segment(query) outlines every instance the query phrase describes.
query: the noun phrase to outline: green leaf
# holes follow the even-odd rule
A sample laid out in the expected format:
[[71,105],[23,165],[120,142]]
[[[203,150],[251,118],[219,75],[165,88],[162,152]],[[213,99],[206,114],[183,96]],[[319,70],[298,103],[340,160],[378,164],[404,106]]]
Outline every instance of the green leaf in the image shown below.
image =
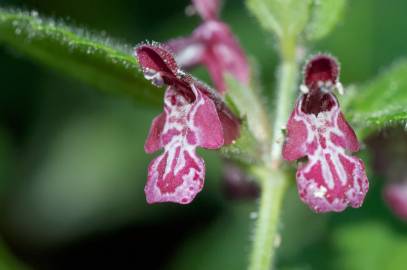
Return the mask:
[[306,35],[307,39],[312,41],[320,39],[324,37],[329,34],[341,18],[346,5],[346,0],[313,0],[313,6],[311,14],[312,14],[310,21],[306,29]]
[[162,90],[153,87],[138,70],[138,64],[132,54],[131,46],[122,45],[105,36],[99,36],[82,29],[69,27],[62,22],[51,19],[40,17],[36,11],[29,12],[0,8],[0,44],[5,44],[37,61],[41,62],[66,74],[104,90],[128,95],[141,103],[160,104],[162,99]]
[[[162,104],[163,90],[152,86],[150,82],[145,79],[139,70],[139,66],[135,58],[132,54],[132,47],[120,44],[105,36],[98,36],[85,30],[68,26],[62,22],[39,16],[36,11],[29,12],[0,8],[0,45],[5,44],[35,60],[84,82],[94,85],[100,89],[114,93],[124,94],[132,98],[140,104],[150,104],[157,105]],[[225,152],[232,156],[240,155],[243,150],[237,145],[228,149],[234,149]],[[241,138],[240,142],[249,140],[246,138]]]
[[308,20],[311,1],[312,0],[247,0],[246,3],[249,9],[256,17],[260,23],[265,29],[273,32],[281,38],[284,37],[294,37],[302,32],[304,29]]
[[230,75],[226,76],[226,82],[229,90],[226,100],[230,99],[231,101],[239,112],[241,118],[247,116],[247,121],[248,127],[251,132],[256,139],[261,142],[267,142],[269,139],[270,129],[268,116],[264,105],[259,96],[257,92],[250,88],[243,85],[236,80]]
[[400,125],[405,126],[407,119],[407,60],[403,60],[398,62],[382,74],[372,81],[364,85],[351,90],[344,101],[343,105],[348,117],[354,125],[354,127],[362,138],[366,137],[371,133],[390,126]]
[[229,145],[222,147],[220,151],[223,156],[227,158],[247,165],[251,165],[259,163],[261,161],[260,157],[263,155],[264,149],[263,145],[258,143],[256,139],[250,131],[246,119],[244,119],[240,127],[240,137],[233,143]]

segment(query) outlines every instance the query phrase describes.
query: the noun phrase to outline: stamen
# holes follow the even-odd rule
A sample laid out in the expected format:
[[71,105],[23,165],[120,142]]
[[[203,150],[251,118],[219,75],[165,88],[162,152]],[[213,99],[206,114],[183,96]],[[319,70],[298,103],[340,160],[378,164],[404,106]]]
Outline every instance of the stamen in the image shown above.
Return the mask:
[[144,68],[143,71],[144,77],[148,80],[152,82],[152,84],[158,87],[162,87],[164,85],[164,81],[160,73],[155,70],[148,68]]

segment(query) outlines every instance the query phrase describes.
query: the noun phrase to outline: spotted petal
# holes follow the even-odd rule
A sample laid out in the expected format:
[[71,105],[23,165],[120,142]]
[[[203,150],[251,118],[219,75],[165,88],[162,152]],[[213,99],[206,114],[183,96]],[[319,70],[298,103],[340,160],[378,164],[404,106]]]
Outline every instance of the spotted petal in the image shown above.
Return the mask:
[[[145,190],[148,203],[167,202],[174,202],[182,204],[188,204],[193,200],[197,193],[201,191],[204,183],[205,171],[204,161],[195,152],[197,147],[214,148],[219,148],[224,144],[222,127],[216,111],[214,103],[207,97],[201,93],[192,84],[192,88],[196,98],[192,104],[188,101],[170,86],[165,93],[165,118],[161,136],[159,137],[160,143],[164,148],[164,153],[152,161],[148,170],[148,180]],[[155,136],[148,136],[147,145],[151,138]],[[161,116],[157,118],[157,123],[161,121]]]
[[172,54],[165,46],[155,43],[139,45],[136,49],[135,54],[147,79],[151,80],[155,86],[167,86],[164,99],[164,112],[154,119],[145,146],[145,152],[152,153],[164,147],[164,152],[150,163],[148,170],[148,179],[145,189],[147,203],[170,202],[185,204],[190,203],[203,187],[205,172],[204,161],[196,153],[196,148],[201,147],[209,149],[217,149],[231,142],[239,136],[239,121],[226,106],[219,94],[189,75],[179,69]]
[[287,127],[287,138],[283,148],[283,157],[287,160],[293,160],[307,156],[308,162],[299,165],[296,175],[299,194],[301,199],[317,212],[342,211],[349,205],[353,207],[360,207],[368,189],[368,183],[363,162],[356,157],[349,155],[346,150],[353,152],[358,150],[359,146],[355,134],[345,120],[340,110],[339,105],[334,95],[329,93],[327,98],[330,98],[331,106],[328,110],[320,112],[316,115],[312,113],[306,113],[302,110],[303,106],[304,96],[300,97],[290,118]]

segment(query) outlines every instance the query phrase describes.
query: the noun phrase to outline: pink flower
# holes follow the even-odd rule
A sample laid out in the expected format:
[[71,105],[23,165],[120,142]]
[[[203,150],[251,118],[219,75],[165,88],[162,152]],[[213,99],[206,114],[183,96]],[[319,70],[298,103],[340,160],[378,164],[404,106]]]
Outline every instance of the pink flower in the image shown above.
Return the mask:
[[176,61],[179,65],[185,68],[190,68],[199,64],[206,66],[217,90],[223,93],[227,90],[224,78],[225,73],[229,73],[244,85],[248,85],[250,76],[249,66],[247,60],[243,51],[240,47],[238,42],[227,25],[219,20],[218,15],[220,7],[220,0],[193,0],[193,5],[204,21],[192,34],[190,37],[171,40],[166,44],[175,52]]
[[407,172],[405,168],[407,163],[407,133],[401,127],[394,127],[390,128],[387,128],[377,135],[370,137],[367,142],[369,148],[372,153],[373,168],[377,174],[384,179],[383,196],[384,200],[395,215],[406,222],[407,222]]
[[402,182],[397,182],[389,184],[387,184],[384,190],[384,197],[387,203],[392,210],[397,216],[405,221],[407,221],[407,180],[406,180]]
[[162,148],[164,152],[150,163],[148,170],[148,179],[145,189],[146,198],[148,203],[167,202],[174,202],[182,204],[190,203],[202,188],[204,183],[205,171],[204,161],[196,153],[196,148],[201,147],[209,149],[217,149],[230,142],[239,136],[239,121],[228,109],[216,92],[179,69],[171,53],[164,46],[157,44],[142,44],[137,47],[135,53],[145,77],[158,87],[166,85],[164,100],[164,112],[154,119],[145,145],[145,151],[150,154]]
[[337,99],[332,92],[336,88],[341,94],[344,90],[338,80],[339,74],[339,68],[335,59],[327,55],[316,55],[307,63],[304,73],[304,85],[300,88],[302,92],[288,121],[287,128],[287,137],[283,149],[283,158],[291,162],[307,156],[307,162],[299,164],[296,175],[297,185],[301,200],[307,204],[316,212],[342,211],[349,205],[353,207],[360,207],[368,190],[368,183],[363,162],[356,157],[349,155],[349,153],[358,151],[360,147],[354,132],[343,116]]

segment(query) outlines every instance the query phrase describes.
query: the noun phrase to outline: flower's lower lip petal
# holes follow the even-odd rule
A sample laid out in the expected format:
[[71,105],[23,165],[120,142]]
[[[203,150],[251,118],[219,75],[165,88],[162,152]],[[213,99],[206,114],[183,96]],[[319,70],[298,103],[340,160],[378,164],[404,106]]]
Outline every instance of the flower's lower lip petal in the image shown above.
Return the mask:
[[[329,155],[326,159],[322,159],[312,162],[312,161],[298,168],[297,173],[297,186],[301,200],[308,204],[310,208],[317,212],[340,212],[349,206],[356,208],[361,206],[368,190],[369,184],[366,176],[363,162],[359,159],[355,157],[350,157],[343,155],[338,155],[339,160],[335,161],[337,167],[332,167],[333,159]],[[343,170],[345,175],[340,176],[339,170]],[[338,168],[340,165],[343,168]]]
[[[205,170],[204,161],[198,156],[193,156],[187,151],[182,150],[178,148],[173,155],[165,153],[153,160],[149,166],[148,171],[148,181],[145,187],[146,198],[148,203],[172,202],[182,204],[189,204],[202,189],[204,184]],[[168,164],[171,168],[168,172]]]

